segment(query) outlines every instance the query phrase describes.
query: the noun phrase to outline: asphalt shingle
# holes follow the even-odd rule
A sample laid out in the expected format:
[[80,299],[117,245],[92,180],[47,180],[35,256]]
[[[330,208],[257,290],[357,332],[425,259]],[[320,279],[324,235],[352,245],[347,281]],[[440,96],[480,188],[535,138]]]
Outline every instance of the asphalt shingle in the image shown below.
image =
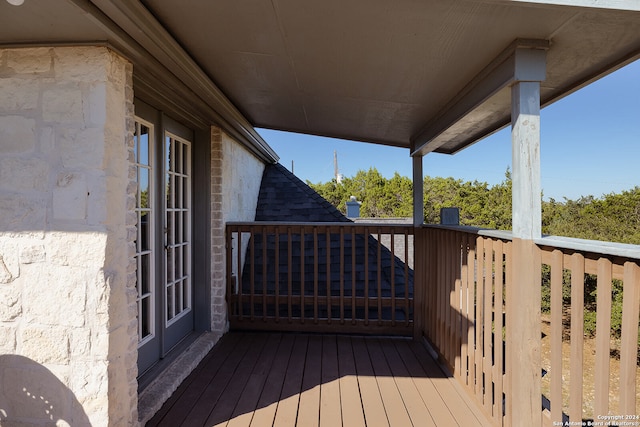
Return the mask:
[[[409,297],[413,295],[413,270],[409,268],[409,278],[404,277],[405,265],[385,247],[381,245],[380,264],[380,284],[378,284],[378,241],[372,236],[356,235],[354,244],[350,234],[345,235],[342,254],[338,234],[331,234],[328,242],[325,234],[319,234],[316,242],[312,234],[304,234],[304,245],[300,234],[293,234],[291,249],[293,253],[289,254],[285,235],[280,236],[277,248],[275,234],[266,235],[266,252],[262,251],[264,235],[255,234],[253,238],[256,251],[247,255],[243,277],[243,292],[250,292],[253,271],[253,288],[260,294],[265,283],[268,294],[275,294],[276,282],[275,253],[279,252],[278,279],[280,295],[285,295],[288,290],[289,269],[291,269],[293,295],[300,295],[303,288],[305,295],[314,295],[316,287],[318,296],[327,296],[327,287],[332,295],[340,295],[341,282],[344,287],[343,293],[350,297],[354,280],[356,296],[364,296],[366,287],[371,298],[377,296],[379,288],[382,296],[391,296],[391,275],[395,275],[395,292],[397,297],[405,297],[405,281],[408,286]],[[352,222],[319,194],[280,164],[272,164],[265,167],[256,212],[256,221],[279,222]],[[369,314],[369,319],[376,319],[378,315],[374,307]],[[391,314],[389,309],[382,313],[382,318],[390,318]],[[402,320],[405,314],[397,311],[395,319]],[[352,252],[355,248],[356,264],[352,266]],[[368,259],[368,276],[365,271],[365,253]],[[314,259],[314,246],[318,251],[318,260]],[[258,303],[254,309],[261,311],[263,306]],[[304,248],[304,262],[302,262],[302,248]],[[327,268],[327,251],[329,255],[329,264]],[[340,265],[342,260],[344,265],[341,272]],[[316,268],[319,275],[314,279]],[[326,316],[326,312],[318,315]]]

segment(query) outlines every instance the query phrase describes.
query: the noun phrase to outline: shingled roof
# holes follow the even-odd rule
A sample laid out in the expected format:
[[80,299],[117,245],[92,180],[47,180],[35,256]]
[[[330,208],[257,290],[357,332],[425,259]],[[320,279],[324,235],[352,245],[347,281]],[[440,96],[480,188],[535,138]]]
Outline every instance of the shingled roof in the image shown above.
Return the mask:
[[[293,233],[292,244],[286,245],[284,234],[277,248],[275,234],[266,235],[266,252],[261,249],[247,254],[242,282],[243,292],[250,292],[252,275],[255,292],[261,293],[265,282],[268,294],[275,293],[276,282],[275,253],[279,250],[279,294],[285,295],[290,267],[293,280],[293,294],[299,295],[302,288],[306,295],[314,295],[314,281],[323,285],[317,287],[318,296],[327,296],[327,273],[329,276],[331,294],[339,295],[341,282],[345,287],[344,296],[351,296],[351,287],[355,277],[355,296],[364,296],[368,277],[368,296],[375,297],[378,293],[378,241],[371,235],[356,234],[353,244],[349,233],[345,235],[341,254],[339,234],[331,234],[328,242],[325,234],[314,240],[313,234],[302,235]],[[275,222],[352,222],[319,194],[280,164],[270,164],[265,167],[256,212],[256,221]],[[404,277],[405,264],[382,245],[380,255],[381,279],[380,288],[382,296],[391,296],[391,275],[395,275],[395,292],[398,297],[405,297],[405,285],[408,285],[409,296],[413,297],[413,270],[409,269],[408,279]],[[263,248],[264,235],[254,234],[248,247]],[[370,308],[369,319],[375,319],[379,316],[375,308]],[[382,318],[390,318],[390,308],[381,313]],[[396,312],[396,319],[402,320],[405,314]],[[352,251],[355,251],[356,263],[352,266]],[[257,315],[262,308],[259,303],[255,308]],[[318,260],[314,259],[314,250],[317,246]],[[300,259],[304,247],[304,262]],[[327,269],[327,251],[330,265]],[[253,257],[253,268],[249,267]],[[295,261],[289,263],[289,256]],[[321,316],[328,316],[326,310]],[[344,267],[340,271],[341,260]],[[364,271],[368,264],[368,274]],[[289,248],[294,252],[288,255]],[[319,275],[314,278],[315,270]],[[304,280],[302,273],[304,267]]]
[[263,175],[256,212],[256,221],[318,222],[351,222],[347,217],[309,186],[280,164],[270,164],[265,167]]

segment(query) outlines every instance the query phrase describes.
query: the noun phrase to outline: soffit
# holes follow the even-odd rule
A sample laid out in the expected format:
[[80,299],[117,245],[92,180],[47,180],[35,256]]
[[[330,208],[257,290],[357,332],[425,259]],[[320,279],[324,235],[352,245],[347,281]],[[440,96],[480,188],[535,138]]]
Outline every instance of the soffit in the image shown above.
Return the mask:
[[[464,86],[516,38],[551,40],[547,58],[548,76],[542,87],[542,103],[549,103],[637,54],[640,48],[640,13],[504,2],[415,0],[357,0],[343,1],[253,0],[214,2],[183,0],[178,8],[172,0],[143,0],[144,4],[169,30],[222,90],[255,126],[409,147],[416,136]],[[448,130],[445,143],[436,151],[453,152],[507,124],[510,119],[510,96],[504,91]]]
[[[237,132],[251,140],[257,139],[251,126],[315,134],[410,148],[418,136],[456,95],[517,38],[549,40],[551,44],[547,54],[547,77],[540,92],[545,105],[634,59],[640,51],[640,13],[636,12],[495,0],[313,0],[244,0],[240,1],[162,0],[26,0],[24,5],[16,8],[0,0],[0,39],[7,43],[63,43],[105,41],[127,52],[138,75],[144,77],[145,91],[166,83],[175,93],[186,93],[190,99],[182,107],[197,109],[216,122],[237,122]],[[501,90],[442,134],[443,142],[436,151],[452,153],[508,124],[510,111],[508,90]],[[166,40],[174,42],[169,49]]]
[[0,44],[14,44],[75,43],[87,41],[103,41],[107,39],[107,33],[99,27],[79,8],[74,4],[68,1],[56,0],[27,0],[20,6],[13,6],[4,1],[0,0]]

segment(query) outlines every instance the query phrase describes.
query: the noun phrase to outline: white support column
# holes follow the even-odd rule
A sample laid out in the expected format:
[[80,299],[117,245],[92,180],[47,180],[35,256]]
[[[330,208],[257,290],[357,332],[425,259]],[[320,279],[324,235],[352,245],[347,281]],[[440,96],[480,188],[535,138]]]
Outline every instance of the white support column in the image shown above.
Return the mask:
[[516,82],[512,88],[512,161],[513,165],[512,184],[512,193],[513,201],[512,208],[513,234],[514,238],[532,239],[541,237],[541,200],[540,155],[540,82]]
[[412,157],[413,167],[413,218],[414,226],[421,226],[424,222],[424,198],[423,189],[424,185],[423,170],[423,155],[416,155]]

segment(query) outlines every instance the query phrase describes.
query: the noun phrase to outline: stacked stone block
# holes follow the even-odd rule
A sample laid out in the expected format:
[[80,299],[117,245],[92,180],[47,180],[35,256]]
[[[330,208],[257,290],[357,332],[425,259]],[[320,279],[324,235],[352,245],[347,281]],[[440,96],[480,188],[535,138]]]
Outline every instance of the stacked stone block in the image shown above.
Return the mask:
[[0,49],[0,424],[31,425],[129,425],[137,423],[135,265],[132,259],[135,219],[131,212],[135,198],[132,165],[133,97],[131,64],[105,47],[56,47],[49,48]]

